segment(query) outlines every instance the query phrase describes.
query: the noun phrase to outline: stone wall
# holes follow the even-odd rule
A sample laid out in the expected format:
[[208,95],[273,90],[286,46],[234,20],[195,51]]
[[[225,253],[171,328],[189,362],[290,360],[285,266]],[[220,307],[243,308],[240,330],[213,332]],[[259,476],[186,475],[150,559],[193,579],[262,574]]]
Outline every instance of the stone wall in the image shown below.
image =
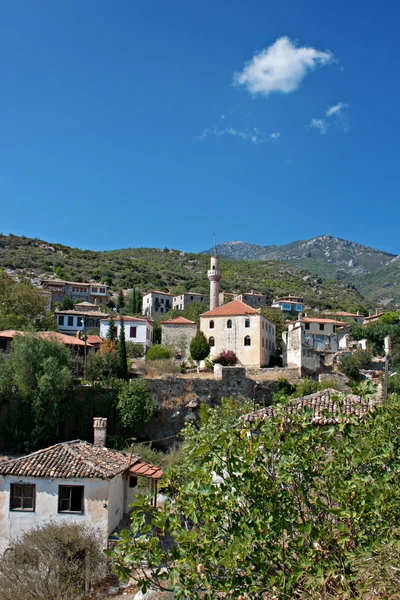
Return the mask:
[[162,338],[161,343],[165,346],[169,346],[173,347],[176,353],[182,356],[182,359],[188,360],[190,352],[190,343],[197,333],[197,324],[184,324],[186,325],[172,324],[161,324],[162,332]]

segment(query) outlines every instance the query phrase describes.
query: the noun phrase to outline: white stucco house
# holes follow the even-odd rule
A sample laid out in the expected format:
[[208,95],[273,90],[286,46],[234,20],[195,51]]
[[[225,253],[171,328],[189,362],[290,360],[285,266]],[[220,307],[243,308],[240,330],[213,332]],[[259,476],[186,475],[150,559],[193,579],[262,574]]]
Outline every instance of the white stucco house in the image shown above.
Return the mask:
[[[123,319],[126,340],[134,343],[141,344],[146,351],[153,343],[153,323],[150,319],[139,317],[124,316]],[[100,323],[100,338],[105,339],[109,330],[110,318],[105,318]],[[120,333],[121,321],[120,317],[116,315],[113,319],[115,330],[115,335],[117,339]]]
[[260,367],[269,365],[270,358],[276,347],[276,326],[261,314],[260,311],[238,300],[234,300],[222,306],[217,307],[200,315],[200,330],[205,334],[210,346],[210,354],[211,360],[225,350],[230,350],[235,353],[240,364],[244,366],[251,366]]
[[124,453],[105,447],[107,419],[94,418],[95,444],[80,440],[61,443],[22,457],[0,462],[0,557],[14,540],[33,527],[51,522],[82,523],[93,527],[100,534],[104,547],[107,547],[109,536],[118,526],[125,515],[130,512],[130,505],[137,491],[138,476],[146,477],[149,481],[156,498],[157,481],[162,477],[162,472],[159,468],[143,462],[138,455]]
[[173,302],[173,298],[172,294],[167,293],[154,290],[150,291],[143,295],[142,302],[142,314],[152,319],[158,316],[164,315],[166,313],[171,310]]

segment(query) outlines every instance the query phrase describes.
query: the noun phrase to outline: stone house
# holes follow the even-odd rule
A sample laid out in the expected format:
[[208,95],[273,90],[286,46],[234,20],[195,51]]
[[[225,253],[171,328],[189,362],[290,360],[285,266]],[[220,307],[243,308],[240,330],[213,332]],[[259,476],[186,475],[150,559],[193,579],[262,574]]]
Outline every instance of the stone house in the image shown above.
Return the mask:
[[386,313],[382,312],[379,312],[376,309],[375,314],[371,313],[370,312],[368,317],[364,317],[363,321],[363,325],[367,325],[371,323],[379,321],[381,317]]
[[173,298],[172,294],[156,291],[151,291],[143,295],[142,304],[142,314],[147,317],[153,319],[158,316],[162,315],[168,312],[172,308]]
[[[125,340],[131,342],[142,345],[145,351],[153,344],[153,323],[150,319],[139,317],[125,316],[123,319],[125,334]],[[100,338],[105,339],[109,330],[110,318],[103,318],[100,323]],[[119,316],[115,316],[113,320],[115,331],[115,337],[118,338],[120,334],[121,320]]]
[[293,322],[288,325],[288,331],[283,332],[282,336],[283,342],[282,346],[283,354],[283,365],[289,367],[301,369],[306,373],[314,373],[319,371],[322,367],[331,365],[338,352],[348,350],[350,341],[349,336],[350,327],[348,323],[332,319],[322,318],[309,318],[305,317]]
[[107,419],[94,418],[94,445],[82,440],[77,440],[58,444],[22,457],[0,462],[0,555],[19,537],[31,528],[51,522],[82,523],[93,527],[100,534],[104,549],[107,547],[109,537],[128,513],[134,497],[138,490],[138,476],[147,478],[156,502],[157,482],[162,476],[162,472],[159,468],[142,461],[139,456],[105,448]]
[[174,309],[181,310],[185,310],[191,303],[196,302],[203,302],[207,304],[209,303],[209,295],[205,294],[186,292],[188,293],[181,294],[173,297],[172,306]]
[[234,300],[200,315],[200,330],[204,333],[210,344],[210,357],[214,358],[225,350],[232,350],[236,355],[240,364],[244,366],[268,366],[271,355],[275,350],[276,344],[276,327],[257,310],[250,306],[238,300]]
[[50,292],[52,296],[51,305],[53,307],[55,301],[61,303],[65,296],[74,300],[78,300],[92,302],[98,304],[106,305],[108,301],[108,294],[109,286],[105,284],[94,283],[72,282],[66,281],[59,279],[45,279],[41,281],[41,289]]
[[164,346],[168,346],[173,348],[177,356],[179,356],[184,360],[188,360],[190,353],[190,343],[197,333],[197,327],[196,322],[192,321],[180,316],[161,323],[161,342]]
[[254,308],[262,307],[267,305],[267,298],[265,295],[254,292],[254,289],[249,292],[242,293],[239,295],[235,296],[235,299],[245,303]]

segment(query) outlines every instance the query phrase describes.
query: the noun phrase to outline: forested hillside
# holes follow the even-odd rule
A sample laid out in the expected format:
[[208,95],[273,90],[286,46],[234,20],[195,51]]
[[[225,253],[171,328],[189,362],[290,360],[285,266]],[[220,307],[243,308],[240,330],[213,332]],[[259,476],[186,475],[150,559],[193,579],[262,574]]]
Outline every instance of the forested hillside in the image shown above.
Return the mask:
[[[186,290],[206,293],[208,289],[207,272],[210,258],[203,254],[193,254],[167,248],[161,249],[135,248],[98,252],[73,248],[63,245],[25,237],[0,235],[0,267],[17,277],[26,277],[37,284],[41,277],[52,276],[74,281],[88,280],[109,282],[114,290],[136,287],[143,291],[154,289],[176,293]],[[247,291],[252,289],[265,294],[272,300],[274,296],[290,293],[304,294],[307,304],[313,307],[326,308],[340,308],[344,310],[368,309],[368,305],[356,289],[347,282],[321,278],[296,265],[271,260],[255,261],[221,259],[222,276],[221,289],[231,292]]]

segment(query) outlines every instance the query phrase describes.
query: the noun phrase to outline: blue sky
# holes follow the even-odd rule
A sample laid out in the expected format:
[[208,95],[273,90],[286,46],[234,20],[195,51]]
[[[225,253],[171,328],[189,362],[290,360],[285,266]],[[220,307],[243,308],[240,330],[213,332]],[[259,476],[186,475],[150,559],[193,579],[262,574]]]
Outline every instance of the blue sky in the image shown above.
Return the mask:
[[166,247],[198,252],[211,246],[213,230],[219,241],[239,240],[266,245],[287,243],[328,233],[395,253],[400,252],[398,237],[400,211],[398,154],[400,93],[398,28],[400,4],[394,0],[375,2],[337,0],[334,4],[309,0],[217,0],[134,1],[72,0],[0,1],[0,179],[1,232],[31,236],[84,248]]

